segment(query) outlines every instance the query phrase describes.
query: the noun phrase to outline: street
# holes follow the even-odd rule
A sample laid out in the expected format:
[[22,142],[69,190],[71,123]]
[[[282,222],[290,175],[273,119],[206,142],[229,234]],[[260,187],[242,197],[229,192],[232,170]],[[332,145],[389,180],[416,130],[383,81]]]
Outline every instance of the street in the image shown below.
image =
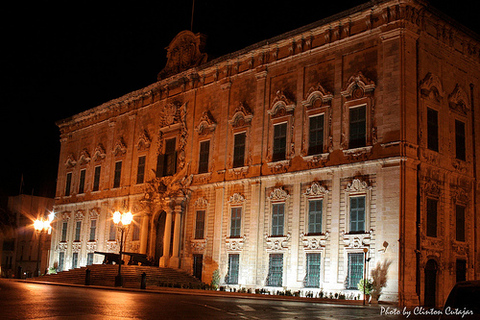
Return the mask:
[[[0,319],[201,319],[323,319],[367,319],[371,320],[382,319],[406,319],[402,316],[392,316],[381,315],[379,306],[374,307],[350,306],[292,301],[279,301],[248,298],[215,297],[198,295],[193,295],[122,291],[80,287],[74,287],[39,284],[0,279]],[[425,318],[413,316],[409,318],[418,320]]]

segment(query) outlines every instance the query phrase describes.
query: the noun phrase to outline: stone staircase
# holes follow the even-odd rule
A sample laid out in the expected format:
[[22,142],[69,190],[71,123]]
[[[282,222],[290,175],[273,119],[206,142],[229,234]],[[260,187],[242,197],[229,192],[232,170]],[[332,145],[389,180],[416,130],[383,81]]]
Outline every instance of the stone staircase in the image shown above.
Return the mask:
[[[204,285],[200,280],[179,269],[157,267],[145,266],[122,265],[121,270],[124,287],[140,288],[141,278],[142,273],[146,273],[146,283],[147,287],[165,287],[188,288],[200,288]],[[32,278],[35,280],[49,282],[76,284],[85,284],[87,268],[90,270],[90,285],[109,286],[114,286],[115,282],[115,277],[118,273],[118,265],[89,265],[91,266],[78,268],[53,274]]]

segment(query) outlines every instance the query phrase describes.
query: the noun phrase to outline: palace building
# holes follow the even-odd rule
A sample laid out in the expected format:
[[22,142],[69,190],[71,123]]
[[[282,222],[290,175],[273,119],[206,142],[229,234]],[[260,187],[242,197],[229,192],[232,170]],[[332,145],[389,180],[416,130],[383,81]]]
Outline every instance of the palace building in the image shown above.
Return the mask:
[[388,280],[380,299],[406,305],[440,306],[457,280],[480,279],[478,161],[480,122],[480,69],[480,37],[420,0],[377,0],[210,61],[205,50],[205,36],[182,30],[167,47],[167,64],[153,84],[58,122],[61,142],[50,264],[64,270],[104,261],[95,251],[118,253],[121,235],[112,221],[113,211],[132,211],[133,223],[128,227],[124,251],[145,254],[161,267],[182,268],[209,284],[217,270],[223,287],[334,293],[358,296],[357,282],[382,266]]

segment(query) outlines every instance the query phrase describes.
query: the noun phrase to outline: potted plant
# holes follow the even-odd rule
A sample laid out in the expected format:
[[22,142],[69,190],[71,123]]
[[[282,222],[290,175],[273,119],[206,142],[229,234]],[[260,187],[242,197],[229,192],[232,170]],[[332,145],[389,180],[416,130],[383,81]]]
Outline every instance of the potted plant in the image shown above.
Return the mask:
[[369,301],[370,295],[373,289],[372,280],[368,279],[361,279],[357,285],[357,287],[360,292],[365,294],[365,300],[368,301]]

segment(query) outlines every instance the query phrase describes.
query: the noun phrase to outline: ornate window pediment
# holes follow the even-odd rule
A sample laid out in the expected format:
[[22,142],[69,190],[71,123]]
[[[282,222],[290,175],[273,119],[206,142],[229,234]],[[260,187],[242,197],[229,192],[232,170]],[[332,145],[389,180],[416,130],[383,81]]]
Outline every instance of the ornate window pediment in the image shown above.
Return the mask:
[[269,115],[273,118],[284,116],[292,113],[295,108],[295,102],[287,96],[289,96],[289,94],[288,93],[283,91],[284,90],[280,90],[276,92],[276,96],[273,102],[271,109],[267,111]]
[[432,197],[439,198],[441,193],[441,190],[437,182],[433,180],[429,180],[425,182],[424,187],[424,191],[427,195]]
[[178,102],[174,102],[166,105],[163,109],[160,114],[160,127],[162,128],[174,125],[174,124],[179,122],[181,117],[180,114],[180,103]]
[[198,209],[206,209],[208,205],[208,201],[203,197],[199,197],[194,203],[194,206]]
[[460,113],[466,116],[469,109],[468,98],[468,97],[465,91],[457,84],[454,89],[452,93],[448,96],[449,101],[449,105],[452,110],[456,112]]
[[454,190],[453,195],[453,201],[456,203],[467,205],[469,202],[469,197],[465,189],[461,188],[458,188]]
[[253,114],[251,110],[246,103],[242,102],[241,101],[234,111],[234,113],[229,123],[232,127],[241,127],[246,126],[251,124],[251,121],[253,117]]
[[228,203],[231,205],[241,205],[246,201],[244,197],[240,194],[239,193],[235,193],[229,198]]
[[429,72],[421,82],[420,85],[420,91],[421,95],[425,98],[432,97],[436,100],[439,101],[443,98],[444,94],[443,91],[443,87],[439,78],[435,75]]
[[148,130],[143,130],[143,131],[140,136],[137,143],[137,150],[141,151],[149,148],[151,144],[151,139],[147,131]]
[[90,219],[98,219],[99,215],[99,208],[94,208],[90,210],[89,215]]
[[68,168],[73,168],[76,164],[77,162],[73,153],[70,153],[67,157],[66,161],[65,162],[65,166]]
[[363,193],[369,191],[367,190],[371,190],[371,186],[368,186],[367,182],[365,181],[363,181],[357,178],[356,178],[351,181],[353,182],[348,183],[346,188],[345,189],[347,192],[352,193]]
[[89,163],[91,159],[91,158],[87,149],[83,149],[80,154],[80,156],[79,161],[78,161],[80,165],[84,165]]
[[345,87],[341,92],[342,96],[348,99],[359,99],[371,94],[372,94],[375,88],[375,83],[371,80],[364,76],[362,72],[358,71],[358,72],[351,76],[347,82]]
[[327,241],[327,240],[329,236],[328,230],[325,234],[309,236],[302,232],[300,235],[300,241],[303,246],[304,250],[308,251],[311,250],[319,250],[326,247]]
[[268,231],[264,236],[265,241],[266,245],[266,250],[275,252],[287,250],[289,248],[290,244],[291,235],[289,231],[286,236],[269,236]]
[[76,212],[75,215],[75,220],[83,220],[83,219],[85,215],[83,210],[80,210]]
[[246,235],[242,236],[244,237],[238,238],[231,238],[227,237],[225,240],[225,245],[228,252],[241,252],[246,242]]
[[94,161],[99,161],[105,159],[106,155],[105,149],[101,143],[99,143],[95,149],[93,157]]
[[305,193],[303,194],[307,197],[313,197],[311,198],[318,197],[324,197],[329,192],[325,187],[321,185],[316,181],[314,181],[311,185],[311,186],[307,188]]
[[123,139],[123,137],[121,137],[117,139],[114,145],[113,152],[114,155],[118,157],[118,156],[122,156],[126,153],[127,149],[126,145]]
[[290,196],[287,191],[286,191],[282,188],[275,188],[270,194],[267,198],[271,201],[286,201]]
[[345,247],[348,248],[354,249],[359,248],[369,247],[372,241],[373,231],[371,228],[369,231],[363,234],[350,234],[346,233],[343,231],[341,231],[341,236]]
[[210,133],[214,131],[217,124],[210,112],[209,110],[203,112],[198,125],[195,129],[200,135],[202,135]]
[[330,106],[329,103],[333,98],[333,95],[325,89],[323,87],[321,84],[317,84],[316,86],[312,86],[308,91],[306,99],[302,103],[307,109],[316,108],[324,106]]

